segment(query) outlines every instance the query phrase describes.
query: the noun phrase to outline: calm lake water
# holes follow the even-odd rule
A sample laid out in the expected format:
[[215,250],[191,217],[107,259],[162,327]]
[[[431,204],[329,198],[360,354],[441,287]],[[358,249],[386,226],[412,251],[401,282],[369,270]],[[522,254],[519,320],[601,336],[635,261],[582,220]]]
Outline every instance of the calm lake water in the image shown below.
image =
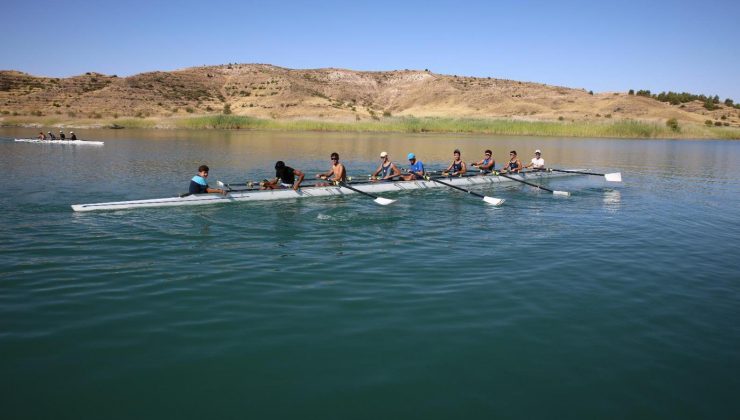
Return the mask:
[[[34,129],[0,129],[0,159],[7,189],[0,199],[4,222],[0,227],[0,408],[3,418],[109,419],[114,418],[426,418],[692,418],[737,419],[740,409],[740,142],[493,137],[485,136],[78,130],[83,138],[105,140],[104,147],[22,144],[11,139],[32,136]],[[235,183],[268,177],[276,159],[312,174],[329,168],[329,153],[338,152],[352,175],[368,174],[384,149],[399,163],[412,150],[431,168],[446,167],[454,148],[460,148],[466,161],[476,160],[490,147],[500,162],[512,148],[528,160],[537,147],[550,166],[623,173],[623,184],[607,184],[602,178],[581,176],[549,181],[548,187],[572,192],[572,197],[555,197],[519,184],[477,190],[508,201],[497,209],[456,191],[442,189],[383,194],[399,201],[384,208],[361,196],[75,214],[70,204],[173,196],[185,190],[199,163],[211,166],[210,179]]]

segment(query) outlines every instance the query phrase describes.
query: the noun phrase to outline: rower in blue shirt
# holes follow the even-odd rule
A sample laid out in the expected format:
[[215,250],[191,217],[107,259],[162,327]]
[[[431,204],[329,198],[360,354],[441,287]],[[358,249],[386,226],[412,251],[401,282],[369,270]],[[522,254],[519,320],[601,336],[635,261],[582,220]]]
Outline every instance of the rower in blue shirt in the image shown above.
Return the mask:
[[403,180],[407,181],[414,180],[420,180],[424,179],[425,172],[423,163],[421,161],[417,160],[414,153],[408,153],[407,157],[409,161],[409,174],[402,176]]
[[215,193],[226,194],[225,190],[210,188],[208,185],[206,178],[208,177],[209,169],[208,165],[201,165],[198,169],[198,175],[194,176],[191,180],[189,187],[189,194],[196,194]]

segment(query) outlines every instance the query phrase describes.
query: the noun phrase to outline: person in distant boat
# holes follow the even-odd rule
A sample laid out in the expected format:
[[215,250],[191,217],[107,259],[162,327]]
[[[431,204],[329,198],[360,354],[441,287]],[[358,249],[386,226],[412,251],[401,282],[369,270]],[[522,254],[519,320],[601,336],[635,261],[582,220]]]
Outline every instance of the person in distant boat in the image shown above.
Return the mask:
[[502,173],[519,173],[523,167],[521,161],[518,159],[516,151],[512,150],[510,153],[510,160],[507,165],[502,168]]
[[372,181],[392,181],[396,177],[400,176],[401,172],[394,163],[390,160],[387,152],[383,151],[380,155],[382,162],[376,170],[372,175]]
[[407,157],[409,161],[409,173],[402,176],[403,180],[407,181],[424,179],[425,171],[423,163],[419,160],[417,160],[414,153],[408,153]]
[[51,140],[56,140],[56,138],[54,134],[50,131],[49,130],[48,135]]
[[526,168],[531,168],[536,170],[540,170],[545,169],[545,162],[543,158],[541,156],[541,152],[538,148],[535,152],[535,156],[536,157],[532,158],[531,162],[524,166]]
[[63,131],[61,130],[60,129],[59,134],[60,140],[65,140],[65,135]]
[[480,170],[479,171],[485,174],[490,173],[494,170],[495,164],[495,160],[492,155],[492,151],[489,149],[484,151],[484,158],[480,161],[471,164],[471,166],[476,167]]
[[226,194],[226,190],[210,188],[207,182],[207,179],[209,171],[209,167],[206,165],[201,165],[198,169],[198,174],[191,179],[189,187],[189,194],[196,194],[215,193]]
[[282,161],[277,161],[275,165],[276,174],[274,179],[263,184],[261,189],[272,189],[291,188],[297,191],[300,187],[301,182],[303,181],[305,176],[303,172],[288,166]]
[[467,168],[465,162],[461,158],[461,153],[459,149],[455,149],[453,153],[453,161],[443,173],[446,176],[462,176],[467,172]]
[[77,138],[73,131],[70,131],[70,140],[77,140]]
[[44,133],[43,132],[39,132],[38,139],[41,140],[46,140],[46,137]]
[[346,169],[343,164],[339,163],[339,154],[335,152],[331,154],[330,158],[332,162],[332,166],[327,172],[318,174],[317,173],[316,178],[335,182],[345,182],[347,177],[346,176]]

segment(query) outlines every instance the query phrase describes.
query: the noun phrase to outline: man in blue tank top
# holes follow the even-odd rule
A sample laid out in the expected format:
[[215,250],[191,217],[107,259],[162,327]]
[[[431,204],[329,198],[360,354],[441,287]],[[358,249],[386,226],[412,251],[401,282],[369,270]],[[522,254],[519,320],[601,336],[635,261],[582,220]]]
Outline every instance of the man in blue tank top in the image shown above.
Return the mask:
[[206,179],[208,177],[209,169],[208,165],[201,165],[198,169],[198,174],[191,179],[189,187],[189,194],[196,194],[215,193],[226,194],[225,190],[210,188]]
[[409,161],[409,173],[402,177],[405,181],[416,180],[420,180],[424,179],[425,172],[423,163],[419,160],[417,160],[414,153],[408,153],[407,157]]

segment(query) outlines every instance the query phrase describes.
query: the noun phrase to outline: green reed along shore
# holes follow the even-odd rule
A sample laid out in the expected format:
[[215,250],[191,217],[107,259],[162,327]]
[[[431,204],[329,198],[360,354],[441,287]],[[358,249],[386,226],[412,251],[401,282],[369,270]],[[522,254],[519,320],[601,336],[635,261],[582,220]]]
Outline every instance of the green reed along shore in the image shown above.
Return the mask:
[[680,124],[676,128],[664,124],[631,120],[599,121],[529,121],[505,119],[426,117],[386,117],[376,120],[350,121],[345,122],[304,119],[297,120],[263,119],[254,117],[219,114],[215,115],[180,118],[130,118],[105,121],[95,120],[79,120],[68,122],[50,118],[29,122],[6,118],[0,122],[0,126],[12,126],[25,125],[39,127],[59,126],[80,128],[93,127],[122,128],[237,129],[291,131],[363,132],[432,133],[467,133],[524,136],[637,138],[740,139],[740,129],[731,127],[712,127],[690,124]]
[[685,126],[675,130],[665,125],[631,120],[624,120],[609,122],[562,122],[526,121],[499,119],[439,118],[398,117],[369,121],[346,122],[307,120],[278,120],[262,119],[244,116],[216,115],[181,119],[176,121],[177,128],[204,129],[240,129],[353,132],[456,133],[473,133],[507,135],[585,137],[654,138],[703,138],[740,139],[740,129],[719,127]]

